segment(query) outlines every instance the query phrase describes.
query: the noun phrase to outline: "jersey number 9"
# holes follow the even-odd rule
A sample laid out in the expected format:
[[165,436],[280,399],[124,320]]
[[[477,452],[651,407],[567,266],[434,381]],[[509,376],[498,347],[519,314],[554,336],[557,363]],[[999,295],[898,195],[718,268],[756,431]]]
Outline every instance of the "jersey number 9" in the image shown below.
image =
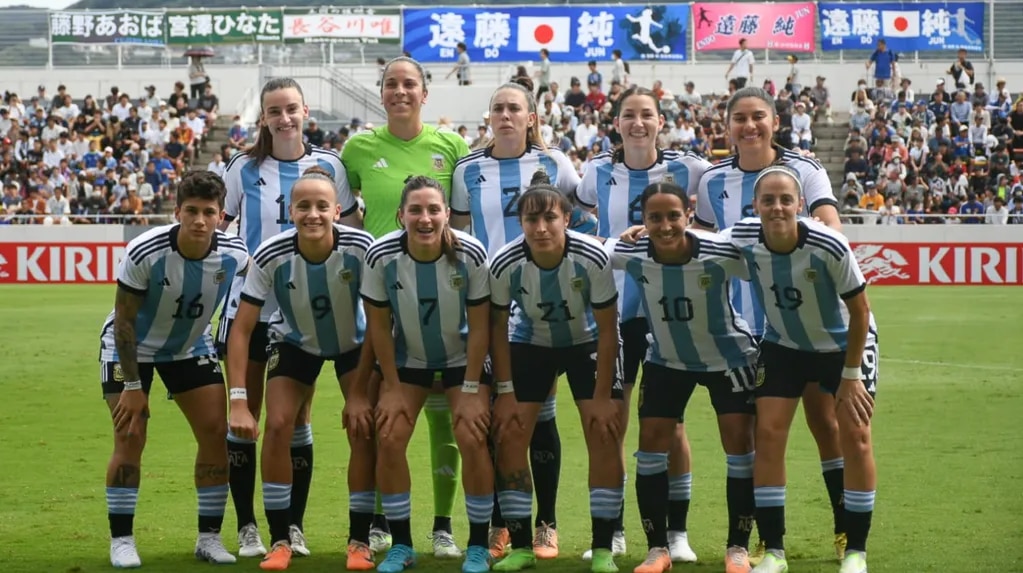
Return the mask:
[[783,287],[776,285],[772,285],[770,289],[774,295],[775,299],[775,306],[785,310],[797,310],[803,303],[803,297],[801,291],[797,288],[789,286]]
[[310,300],[311,306],[314,312],[314,317],[318,320],[323,318],[332,311],[332,306],[330,298],[325,295],[317,295]]

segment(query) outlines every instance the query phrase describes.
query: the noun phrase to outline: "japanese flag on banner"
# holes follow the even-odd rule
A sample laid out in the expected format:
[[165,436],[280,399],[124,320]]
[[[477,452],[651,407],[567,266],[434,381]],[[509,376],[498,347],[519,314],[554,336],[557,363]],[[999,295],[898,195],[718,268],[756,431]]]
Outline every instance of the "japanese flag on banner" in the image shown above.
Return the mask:
[[524,17],[518,17],[517,38],[517,50],[521,52],[535,52],[545,48],[553,53],[570,51],[570,41],[571,19],[567,17]]
[[915,10],[902,11],[890,10],[882,10],[883,25],[882,32],[884,37],[914,38],[920,36],[920,25],[919,12]]

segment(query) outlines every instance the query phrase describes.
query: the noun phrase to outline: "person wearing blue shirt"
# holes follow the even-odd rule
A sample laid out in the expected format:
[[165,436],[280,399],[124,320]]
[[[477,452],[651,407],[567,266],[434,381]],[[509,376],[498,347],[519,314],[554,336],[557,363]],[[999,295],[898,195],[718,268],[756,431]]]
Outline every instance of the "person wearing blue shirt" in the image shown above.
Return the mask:
[[962,223],[967,224],[982,224],[984,221],[985,206],[977,199],[976,193],[970,193],[967,198],[967,202],[960,206],[959,212],[962,216]]
[[949,117],[950,109],[949,105],[944,100],[944,96],[942,92],[934,92],[934,100],[928,104],[928,108],[934,115],[936,121],[944,117]]
[[897,68],[898,55],[887,47],[885,38],[878,39],[876,50],[871,55],[865,66],[868,71],[875,64],[874,75],[875,80],[882,80],[886,83],[890,82]]

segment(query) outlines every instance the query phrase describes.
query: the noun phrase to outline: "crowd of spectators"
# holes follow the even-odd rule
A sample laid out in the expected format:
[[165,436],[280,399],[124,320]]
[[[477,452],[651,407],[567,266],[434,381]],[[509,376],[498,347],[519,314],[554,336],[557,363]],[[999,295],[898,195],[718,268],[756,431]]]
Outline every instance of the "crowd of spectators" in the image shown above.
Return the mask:
[[[937,79],[930,94],[917,94],[910,78],[891,76],[897,84],[897,92],[885,78],[877,78],[873,87],[863,79],[851,96],[849,133],[844,145],[845,165],[840,201],[845,213],[877,212],[877,217],[861,217],[885,224],[955,223],[1023,224],[1023,98],[1013,99],[1004,78],[998,78],[993,89],[974,79],[972,64],[966,59],[966,51],[962,51],[947,72],[950,77]],[[952,217],[929,217],[925,215],[956,215]]]
[[177,82],[168,96],[159,98],[156,86],[149,85],[143,94],[129,94],[113,86],[105,97],[70,93],[62,84],[51,97],[43,84],[27,102],[14,92],[5,92],[0,107],[0,179],[3,185],[0,223],[30,224],[114,223],[143,223],[147,215],[160,212],[162,201],[172,198],[176,182],[195,159],[215,121],[220,105],[208,81],[198,98],[191,98],[182,82]]

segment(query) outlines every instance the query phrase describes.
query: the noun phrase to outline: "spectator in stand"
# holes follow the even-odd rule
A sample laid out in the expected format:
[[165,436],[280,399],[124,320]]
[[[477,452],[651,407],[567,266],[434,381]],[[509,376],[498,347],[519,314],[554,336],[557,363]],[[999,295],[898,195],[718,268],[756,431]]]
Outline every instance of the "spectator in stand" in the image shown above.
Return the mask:
[[207,166],[207,170],[215,173],[222,178],[223,178],[226,167],[226,164],[223,160],[223,158],[220,153],[215,153],[212,159]]
[[598,131],[594,121],[594,116],[586,113],[583,117],[583,123],[579,125],[574,129],[575,133],[574,142],[577,149],[588,149],[591,141],[597,136]]
[[450,78],[451,75],[455,74],[459,86],[466,86],[471,85],[470,70],[470,59],[467,52],[467,45],[463,42],[459,42],[456,46],[457,56],[456,63],[446,76],[445,79]]
[[308,143],[318,147],[322,147],[326,136],[325,132],[320,128],[316,119],[311,116],[307,121],[307,127],[304,131],[303,135]]
[[959,49],[957,55],[957,59],[946,72],[948,74],[952,76],[955,87],[959,90],[967,90],[973,85],[975,76],[973,64],[966,58],[968,52],[964,49]]
[[1023,225],[1023,195],[1016,195],[1013,199],[1013,208],[1009,210],[1008,224],[1016,224]]
[[791,139],[792,145],[804,150],[809,150],[813,141],[813,137],[811,129],[811,118],[806,112],[806,105],[802,102],[795,103],[795,113],[791,118]]
[[1014,159],[1023,158],[1023,98],[1015,103],[1013,111],[1009,114],[1009,126],[1011,127],[1013,135],[1012,143],[1012,147],[1014,151]]
[[188,69],[188,73],[190,88],[190,99],[197,100],[203,93],[205,87],[209,82],[209,78],[206,71],[201,57],[197,56],[191,56]]
[[594,113],[599,113],[601,109],[607,101],[606,95],[601,92],[599,86],[593,85],[589,87],[589,91],[586,97],[584,105],[590,109]]
[[984,124],[982,115],[976,115],[973,124],[969,126],[968,132],[970,141],[972,145],[974,155],[988,155],[990,150],[987,148],[988,127]]
[[875,50],[871,55],[865,65],[868,72],[873,65],[874,69],[873,77],[877,80],[881,80],[885,84],[889,84],[893,78],[898,76],[898,55],[887,47],[886,40],[882,38],[877,41],[877,45]]
[[866,193],[860,198],[860,208],[869,210],[878,211],[884,206],[884,197],[879,194],[874,181],[867,181],[865,185]]
[[879,210],[878,224],[885,225],[893,225],[902,224],[902,217],[901,200],[893,196],[888,196],[885,200],[884,204]]
[[1011,99],[1011,95],[1006,86],[1007,82],[1004,78],[999,77],[996,81],[996,90],[990,94],[989,100],[993,103],[997,98],[999,94],[1004,94],[1007,99]]
[[537,86],[537,99],[539,100],[545,92],[550,91],[551,79],[551,69],[550,52],[545,48],[540,50],[540,62],[539,69],[534,74]]
[[961,205],[958,212],[961,216],[961,222],[965,224],[982,224],[984,220],[985,209],[982,203],[977,200],[977,195],[973,192],[969,193],[967,202]]
[[949,112],[953,128],[957,130],[959,125],[970,125],[970,117],[973,108],[967,100],[967,95],[965,91],[957,91],[954,96],[954,101],[949,107]]
[[826,80],[825,76],[817,76],[815,85],[811,90],[811,96],[814,106],[814,110],[813,119],[815,122],[819,121],[822,114],[829,125],[833,123],[829,88],[824,85]]
[[687,81],[684,86],[684,92],[679,97],[680,102],[687,104],[691,110],[697,111],[702,108],[703,102],[701,94],[695,90],[695,83],[691,81]]
[[219,113],[219,98],[213,92],[213,88],[211,84],[207,83],[201,96],[198,101],[198,109],[207,126],[207,131],[212,130],[214,126]]
[[936,82],[935,90],[931,94],[929,99],[929,103],[934,102],[937,98],[939,93],[946,104],[951,101],[950,94],[946,91],[945,86],[945,81],[943,78],[939,78]]
[[944,101],[945,96],[944,92],[937,91],[932,94],[932,99],[927,108],[933,113],[936,121],[939,121],[943,119],[950,119],[950,105]]
[[985,221],[987,224],[998,225],[1004,225],[1008,224],[1009,216],[1009,211],[1003,198],[996,196],[993,200],[993,204],[986,209],[986,216]]
[[581,83],[579,79],[573,76],[570,81],[570,86],[569,91],[565,94],[564,99],[565,105],[577,110],[582,108],[582,107],[586,102],[587,94],[581,90]]
[[597,70],[597,62],[594,60],[589,60],[588,65],[589,72],[587,75],[587,86],[596,85],[602,88],[603,82],[602,74]]
[[124,93],[120,93],[118,96],[117,103],[111,107],[110,113],[118,118],[119,121],[123,122],[129,117],[130,111],[133,107],[130,102],[128,94]]
[[746,86],[748,82],[752,82],[754,74],[753,70],[755,62],[755,57],[752,51],[747,48],[747,38],[740,38],[738,45],[738,49],[734,52],[729,65],[725,73],[726,80],[734,81],[736,89],[740,89]]
[[965,124],[959,127],[958,133],[953,139],[953,153],[954,157],[962,158],[965,160],[973,155],[973,151],[969,135],[969,129]]
[[612,83],[617,82],[622,86],[628,87],[630,85],[629,74],[629,64],[622,59],[622,52],[619,48],[612,51],[612,57],[613,65],[611,79]]

